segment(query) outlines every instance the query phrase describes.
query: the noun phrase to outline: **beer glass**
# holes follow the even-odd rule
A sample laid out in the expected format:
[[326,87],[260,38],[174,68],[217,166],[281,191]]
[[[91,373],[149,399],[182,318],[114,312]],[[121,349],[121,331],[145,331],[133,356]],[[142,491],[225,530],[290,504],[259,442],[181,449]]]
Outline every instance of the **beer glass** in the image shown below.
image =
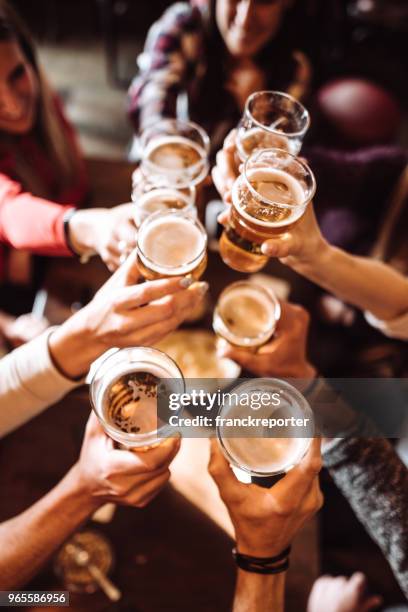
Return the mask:
[[[307,401],[297,389],[285,381],[277,379],[266,378],[244,381],[231,389],[231,400],[221,408],[218,417],[224,419],[217,422],[217,437],[222,451],[238,479],[245,483],[254,482],[263,486],[267,483],[271,486],[273,482],[299,463],[309,448],[314,432],[313,414]],[[262,424],[245,427],[227,425],[229,418],[235,424],[239,418],[241,423],[249,416],[260,421],[275,419],[277,424],[273,429]]]
[[195,204],[196,191],[194,187],[188,187],[184,189],[178,189],[162,186],[160,187],[153,184],[143,177],[138,169],[133,173],[132,180],[132,193],[131,198],[135,205],[134,214],[135,223],[138,227],[152,213],[163,210],[174,209],[187,211],[193,216],[197,216],[197,211]]
[[288,94],[274,91],[259,91],[252,94],[247,100],[242,118],[237,129],[237,149],[240,160],[245,161],[252,152],[256,150],[270,148],[281,148],[296,156],[299,153],[303,139],[310,125],[310,115],[303,105]]
[[175,429],[161,420],[158,414],[157,401],[158,392],[165,393],[183,393],[185,389],[184,378],[178,366],[168,355],[154,348],[142,347],[119,349],[105,358],[97,368],[90,385],[91,404],[106,433],[122,447],[140,452],[145,451],[164,442],[168,438],[176,434]]
[[206,176],[209,169],[208,156],[210,144],[208,136],[202,128],[193,122],[182,121],[177,119],[164,119],[146,129],[141,136],[140,143],[142,152],[141,167],[142,174],[156,185],[180,188],[188,187],[199,184]]
[[139,229],[137,250],[138,256],[138,265],[141,273],[147,280],[190,275],[196,280],[200,278],[205,270],[207,262],[207,238],[205,230],[201,223],[188,212],[173,210],[158,212],[151,215],[143,222]]
[[239,281],[228,285],[219,296],[213,315],[213,329],[218,336],[236,346],[253,350],[265,344],[273,335],[281,313],[280,303],[271,290],[266,290],[261,286],[251,282]]
[[282,149],[267,149],[253,152],[246,161],[242,173],[236,180],[232,189],[232,202],[227,223],[220,240],[220,253],[223,260],[228,266],[240,272],[253,273],[264,267],[268,259],[261,251],[261,244],[268,239],[286,232],[297,222],[304,213],[316,190],[316,185],[314,175],[306,163]]

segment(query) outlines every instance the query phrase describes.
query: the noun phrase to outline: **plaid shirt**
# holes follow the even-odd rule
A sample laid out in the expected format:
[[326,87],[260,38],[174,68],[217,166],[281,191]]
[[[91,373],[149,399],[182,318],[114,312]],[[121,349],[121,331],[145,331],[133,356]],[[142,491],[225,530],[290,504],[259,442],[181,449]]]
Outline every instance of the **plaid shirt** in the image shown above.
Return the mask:
[[204,39],[202,16],[199,9],[188,4],[179,2],[171,6],[151,28],[147,37],[144,51],[138,58],[140,73],[131,84],[129,91],[129,112],[136,131],[144,129],[148,125],[164,117],[177,117],[177,100],[180,93],[185,90],[190,95],[195,82],[200,79],[205,69],[205,62],[202,55]]
[[[146,40],[144,51],[138,58],[140,72],[131,85],[129,91],[129,113],[136,132],[143,130],[149,125],[165,117],[173,118],[177,116],[177,101],[180,93],[187,92],[190,109],[190,117],[196,120],[212,133],[215,124],[229,121],[228,130],[233,125],[240,113],[233,101],[218,102],[221,91],[212,90],[212,100],[208,100],[208,92],[203,90],[203,80],[207,71],[208,53],[212,51],[208,46],[204,21],[207,2],[197,2],[192,0],[191,4],[179,2],[169,7],[158,21],[151,27]],[[295,52],[292,57],[295,67],[295,71],[288,70],[293,80],[288,83],[287,90],[297,97],[301,97],[310,82],[310,68],[307,60],[301,52]],[[226,83],[217,83],[222,91]]]

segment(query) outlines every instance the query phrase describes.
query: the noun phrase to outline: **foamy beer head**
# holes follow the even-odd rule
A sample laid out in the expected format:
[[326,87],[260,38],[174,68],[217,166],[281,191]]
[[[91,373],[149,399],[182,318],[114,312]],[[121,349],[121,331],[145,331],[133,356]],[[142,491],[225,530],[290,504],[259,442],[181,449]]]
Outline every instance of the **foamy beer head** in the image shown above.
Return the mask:
[[147,218],[139,228],[138,237],[138,257],[139,267],[145,278],[150,279],[190,274],[196,279],[200,277],[206,268],[206,255],[207,239],[205,230],[199,221],[186,212],[174,210],[170,210],[166,212],[157,212]]
[[232,268],[242,272],[256,272],[264,266],[268,259],[261,251],[262,243],[272,237],[286,232],[304,213],[308,204],[315,193],[316,186],[314,176],[307,164],[283,149],[265,149],[254,153],[246,160],[243,172],[234,183],[232,191],[232,204],[228,222],[220,240],[220,251],[223,261]]
[[184,380],[181,372],[176,363],[167,355],[159,350],[145,347],[136,347],[116,351],[103,360],[94,374],[90,387],[91,403],[102,425],[109,436],[123,446],[143,450],[158,444],[164,439],[175,434],[174,429],[159,419],[157,401],[159,386],[162,391],[180,393],[184,391]]
[[203,180],[208,172],[209,139],[205,131],[196,124],[179,120],[166,119],[161,121],[145,130],[141,137],[142,156],[141,169],[144,175],[155,184],[176,187],[187,187],[197,184]]
[[[301,393],[286,381],[275,379],[254,379],[240,384],[231,390],[231,401],[224,404],[219,414],[217,434],[221,449],[240,480],[251,483],[251,477],[268,477],[285,473],[300,462],[307,451],[314,433],[313,414],[307,402]],[[259,420],[259,425],[242,426],[248,416]],[[273,426],[264,426],[265,420]]]
[[169,210],[171,209],[187,211],[194,217],[198,214],[194,203],[195,189],[182,191],[171,188],[165,188],[164,187],[151,189],[137,196],[132,197],[135,204],[134,217],[136,225],[140,226],[143,221],[152,214],[156,212]]
[[308,129],[310,124],[309,114],[305,107],[291,96],[282,92],[268,91],[259,91],[251,95],[247,100],[242,119],[238,125],[237,138],[237,149],[241,161],[245,161],[253,151],[268,148],[281,148],[297,156],[301,147],[304,136]]
[[214,331],[220,336],[232,344],[242,347],[259,347],[268,341],[273,334],[280,316],[280,303],[271,292],[252,282],[239,281],[230,285],[221,293],[214,311],[213,324]]

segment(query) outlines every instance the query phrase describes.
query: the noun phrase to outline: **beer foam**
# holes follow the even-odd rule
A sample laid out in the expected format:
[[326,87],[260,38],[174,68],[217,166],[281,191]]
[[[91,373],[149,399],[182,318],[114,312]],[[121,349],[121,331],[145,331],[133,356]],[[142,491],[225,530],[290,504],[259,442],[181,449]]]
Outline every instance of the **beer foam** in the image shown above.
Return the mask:
[[192,207],[191,199],[185,194],[170,188],[157,188],[142,195],[136,200],[135,219],[137,225],[140,225],[143,220],[155,212],[167,210],[172,208],[180,210]]
[[276,324],[274,303],[273,305],[270,299],[255,287],[237,287],[224,296],[218,307],[218,313],[230,333],[240,337],[244,337],[250,339],[256,339],[265,334],[271,335],[275,328]]
[[156,265],[165,268],[179,268],[195,261],[205,249],[206,243],[206,239],[197,227],[190,220],[177,216],[166,215],[150,222],[143,232],[139,236],[139,248],[143,255]]
[[188,168],[195,165],[206,158],[206,152],[201,146],[185,137],[179,136],[164,136],[162,137],[153,138],[151,142],[148,146],[145,155],[149,162],[161,168],[171,172]]
[[239,214],[251,222],[264,227],[279,227],[288,225],[294,222],[302,216],[304,209],[302,205],[305,201],[305,193],[300,183],[293,177],[289,174],[281,170],[273,168],[255,168],[247,171],[247,177],[251,185],[259,195],[270,201],[265,203],[257,200],[257,205],[266,208],[274,205],[269,202],[274,202],[277,206],[282,205],[290,210],[290,214],[282,220],[278,221],[265,221],[255,218],[247,213],[244,208],[244,204],[240,196],[240,190],[243,189],[248,192],[248,197],[255,198],[249,190],[242,177],[238,178],[233,185],[232,194],[233,203]]
[[271,473],[284,472],[296,465],[306,450],[310,440],[306,438],[251,438],[237,438],[229,437],[223,439],[224,446],[230,455],[240,467],[258,473]]

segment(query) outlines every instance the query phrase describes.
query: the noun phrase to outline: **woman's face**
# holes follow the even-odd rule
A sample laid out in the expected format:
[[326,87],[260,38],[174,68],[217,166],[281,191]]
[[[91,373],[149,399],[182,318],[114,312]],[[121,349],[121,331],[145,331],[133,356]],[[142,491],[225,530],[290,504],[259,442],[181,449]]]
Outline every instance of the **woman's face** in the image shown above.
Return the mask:
[[13,134],[24,134],[32,129],[35,118],[38,93],[38,80],[32,67],[27,60],[16,41],[1,41],[0,46],[0,130]]
[[218,28],[231,55],[239,57],[250,57],[254,55],[271,39],[276,35],[281,23],[287,0],[216,0],[216,21]]

